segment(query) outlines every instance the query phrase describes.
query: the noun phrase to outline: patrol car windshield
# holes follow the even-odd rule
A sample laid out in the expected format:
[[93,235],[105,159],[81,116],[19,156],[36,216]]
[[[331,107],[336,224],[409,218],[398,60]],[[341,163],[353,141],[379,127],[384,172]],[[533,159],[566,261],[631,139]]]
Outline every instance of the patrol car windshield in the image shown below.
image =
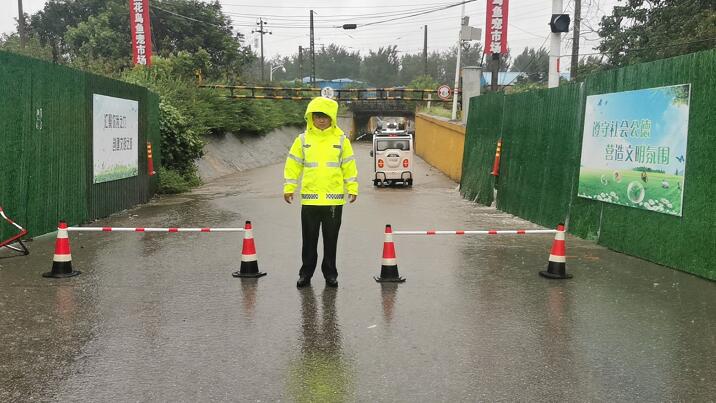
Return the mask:
[[382,139],[377,141],[377,151],[384,151],[390,149],[394,149],[407,151],[410,150],[410,145],[409,140],[405,139]]

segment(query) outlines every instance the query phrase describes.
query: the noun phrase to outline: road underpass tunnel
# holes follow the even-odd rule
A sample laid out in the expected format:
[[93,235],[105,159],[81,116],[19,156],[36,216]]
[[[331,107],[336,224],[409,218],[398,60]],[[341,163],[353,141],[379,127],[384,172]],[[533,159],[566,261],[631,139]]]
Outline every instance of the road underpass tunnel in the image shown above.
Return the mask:
[[414,113],[407,114],[382,114],[380,110],[374,112],[358,113],[354,113],[353,124],[355,132],[354,140],[363,141],[368,141],[372,139],[372,134],[379,130],[403,130],[410,133],[414,133],[415,127],[415,117]]

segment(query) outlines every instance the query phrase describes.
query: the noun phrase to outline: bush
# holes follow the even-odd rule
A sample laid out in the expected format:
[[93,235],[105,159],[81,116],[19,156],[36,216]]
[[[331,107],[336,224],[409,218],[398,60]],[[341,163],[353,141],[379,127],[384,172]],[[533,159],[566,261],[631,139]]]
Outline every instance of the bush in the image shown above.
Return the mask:
[[190,173],[194,168],[194,161],[202,156],[204,143],[196,131],[192,129],[188,119],[176,108],[162,101],[159,106],[160,108],[160,130],[162,141],[162,165],[183,174]]
[[164,168],[163,167],[158,169],[158,192],[164,194],[173,194],[187,192],[192,188],[200,185],[201,181],[196,173],[196,169],[184,174],[173,170]]
[[122,80],[147,87],[160,95],[160,128],[162,139],[162,166],[168,169],[166,181],[159,187],[169,193],[189,190],[187,186],[196,186],[197,180],[194,162],[203,155],[203,135],[231,133],[239,136],[247,134],[263,134],[281,126],[294,125],[302,125],[306,102],[262,100],[245,100],[228,98],[228,91],[198,87],[194,72],[205,70],[208,62],[205,52],[200,51],[193,54],[183,52],[167,57],[154,57],[152,67],[137,66],[122,73]]

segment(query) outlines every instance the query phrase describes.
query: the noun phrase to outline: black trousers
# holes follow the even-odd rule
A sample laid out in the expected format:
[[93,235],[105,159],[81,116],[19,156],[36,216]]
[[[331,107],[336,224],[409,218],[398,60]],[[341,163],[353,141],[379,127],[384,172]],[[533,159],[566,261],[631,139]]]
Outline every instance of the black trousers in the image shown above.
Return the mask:
[[301,211],[302,233],[302,266],[298,275],[309,278],[313,276],[317,263],[318,255],[317,251],[319,232],[322,227],[324,253],[321,268],[325,279],[336,279],[338,275],[336,265],[336,253],[338,236],[341,224],[342,210],[342,206],[323,206],[303,205]]

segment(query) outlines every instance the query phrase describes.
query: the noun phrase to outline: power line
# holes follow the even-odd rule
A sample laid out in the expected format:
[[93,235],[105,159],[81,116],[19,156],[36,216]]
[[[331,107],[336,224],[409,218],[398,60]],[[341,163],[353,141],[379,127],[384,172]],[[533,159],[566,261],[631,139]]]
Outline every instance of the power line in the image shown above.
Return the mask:
[[381,21],[372,22],[370,23],[358,24],[359,27],[363,27],[385,23],[410,18],[416,16],[423,15],[452,8],[477,1],[478,0],[467,0],[445,6],[444,6],[436,10],[417,13],[410,15],[402,17],[386,19]]
[[226,29],[227,27],[200,20],[194,18],[179,14],[175,12],[159,7],[155,5],[150,5],[150,7],[182,18],[196,22],[197,22],[223,29]]
[[[373,13],[355,14],[330,14],[326,15],[322,14],[321,17],[330,18],[359,17],[380,17],[385,16],[386,12],[371,12]],[[429,7],[424,7],[402,10],[404,11],[391,12],[391,15],[396,16],[401,16],[418,12],[442,9],[442,6],[431,6]],[[274,19],[284,19],[301,20],[305,17],[298,15],[261,14],[260,15]],[[228,15],[243,17],[255,17],[260,14],[250,14],[227,11],[221,11]]]
[[[627,49],[623,49],[619,51],[626,53],[628,52],[641,51],[661,48],[668,47],[673,47],[685,45],[712,41],[716,41],[716,37],[712,37],[699,40],[683,42],[667,44],[658,45],[647,47]],[[576,56],[602,55],[605,56],[609,56],[609,53],[599,52],[593,53],[581,53]],[[559,57],[572,57],[571,53],[566,55],[562,55]]]
[[[281,6],[281,8],[286,9],[299,9],[303,10],[316,9],[359,9],[374,8],[371,6],[317,6],[313,7],[309,6]],[[278,6],[272,5],[243,4],[225,3],[221,2],[221,6],[241,7],[270,8],[275,8]],[[415,6],[415,3],[408,4],[403,4],[381,5],[380,7],[384,9],[391,8],[402,8],[406,7]],[[432,3],[431,5],[437,6],[450,4],[452,3],[447,2],[445,3]],[[427,6],[429,4],[423,4]]]

